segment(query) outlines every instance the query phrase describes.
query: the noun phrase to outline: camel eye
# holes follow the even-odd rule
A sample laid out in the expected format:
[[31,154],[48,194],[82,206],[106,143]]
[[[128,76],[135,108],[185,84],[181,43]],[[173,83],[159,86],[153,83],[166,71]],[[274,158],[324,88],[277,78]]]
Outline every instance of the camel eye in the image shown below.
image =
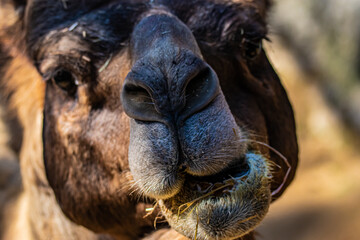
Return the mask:
[[70,95],[71,95],[75,94],[77,87],[78,84],[76,79],[72,73],[66,70],[60,70],[56,72],[52,79],[53,79],[53,82],[60,88],[65,91]]
[[244,38],[242,42],[242,47],[243,55],[246,59],[251,60],[255,59],[261,52],[262,48],[262,43],[261,39],[259,40],[251,40]]

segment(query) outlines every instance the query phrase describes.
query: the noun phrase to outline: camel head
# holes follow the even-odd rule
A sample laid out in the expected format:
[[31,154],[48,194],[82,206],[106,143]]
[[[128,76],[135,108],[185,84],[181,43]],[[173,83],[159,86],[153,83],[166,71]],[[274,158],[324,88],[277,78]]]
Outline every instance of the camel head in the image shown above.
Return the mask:
[[256,227],[267,213],[270,203],[280,196],[292,180],[296,169],[298,153],[293,112],[286,94],[262,47],[263,41],[267,41],[266,13],[270,5],[267,0],[189,0],[185,1],[167,0],[76,1],[31,0],[17,2],[16,7],[21,8],[21,31],[24,37],[21,43],[34,66],[42,77],[44,86],[43,121],[43,154],[47,179],[64,214],[74,222],[96,232],[103,232],[118,236],[135,234],[150,226],[139,220],[146,214],[138,204],[157,202],[160,210],[170,227],[187,237],[201,239],[232,239],[246,235]]

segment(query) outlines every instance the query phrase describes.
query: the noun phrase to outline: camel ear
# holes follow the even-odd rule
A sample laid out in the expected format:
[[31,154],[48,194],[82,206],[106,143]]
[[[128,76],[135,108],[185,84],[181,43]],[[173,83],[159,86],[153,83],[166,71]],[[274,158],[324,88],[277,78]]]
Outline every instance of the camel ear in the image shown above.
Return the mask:
[[254,0],[250,1],[246,0],[233,0],[234,2],[238,2],[242,3],[245,2],[245,4],[251,5],[258,9],[258,11],[262,17],[266,17],[267,13],[271,7],[273,1],[271,0]]
[[258,4],[259,4],[260,7],[259,8],[263,16],[266,16],[267,14],[267,13],[272,5],[272,0],[255,0],[257,1],[253,1],[256,2]]
[[272,5],[273,1],[274,0],[232,0],[233,3],[238,4],[245,7],[250,7],[255,8],[257,13],[264,19],[266,18],[268,12]]
[[20,6],[25,6],[27,2],[27,0],[11,0],[9,1],[10,0],[4,2],[10,2],[10,4],[14,4],[12,5],[16,7],[14,8],[22,7]]
[[26,6],[27,4],[27,0],[0,0],[0,16],[1,22],[0,27],[11,25],[15,23],[20,20],[23,20]]
[[24,19],[25,11],[27,3],[27,0],[0,0],[0,42],[3,47],[11,52],[12,52],[16,49],[23,51],[24,39]]
[[265,0],[266,7],[269,8],[272,4],[272,0]]

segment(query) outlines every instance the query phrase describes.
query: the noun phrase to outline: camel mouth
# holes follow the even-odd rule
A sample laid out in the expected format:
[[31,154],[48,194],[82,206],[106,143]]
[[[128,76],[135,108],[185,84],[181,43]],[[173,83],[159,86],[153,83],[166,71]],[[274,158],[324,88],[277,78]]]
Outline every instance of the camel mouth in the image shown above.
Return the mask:
[[191,175],[187,177],[184,183],[184,186],[189,188],[193,191],[203,194],[207,194],[212,193],[212,196],[221,196],[221,194],[229,194],[233,191],[235,191],[239,184],[247,179],[250,169],[249,165],[246,161],[244,156],[242,158],[235,160],[233,164],[230,165],[224,169],[220,172],[212,175],[204,176],[193,176]]
[[204,239],[232,239],[243,236],[255,228],[263,218],[267,212],[271,200],[270,185],[269,180],[270,176],[270,172],[267,160],[258,154],[248,153],[235,164],[214,175],[203,177],[197,177],[191,176],[186,179],[182,188],[178,194],[171,198],[159,201],[162,212],[165,216],[171,226],[176,230],[189,238]]

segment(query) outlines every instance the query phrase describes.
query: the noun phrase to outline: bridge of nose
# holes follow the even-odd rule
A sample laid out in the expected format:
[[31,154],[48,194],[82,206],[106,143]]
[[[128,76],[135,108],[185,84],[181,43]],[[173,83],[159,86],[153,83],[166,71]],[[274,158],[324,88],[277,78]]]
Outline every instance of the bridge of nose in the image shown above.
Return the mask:
[[123,90],[121,95],[124,111],[131,117],[138,120],[149,121],[158,121],[166,123],[170,120],[176,120],[177,124],[209,104],[219,91],[219,86],[218,79],[215,73],[202,59],[201,53],[194,37],[189,29],[180,20],[173,16],[164,14],[151,15],[142,19],[135,27],[131,39],[130,47],[133,64],[130,72],[125,79]]
[[183,92],[185,87],[186,81],[198,73],[204,66],[200,50],[192,33],[181,21],[174,16],[163,14],[147,16],[139,22],[134,29],[131,41],[131,53],[134,64],[128,78],[140,85],[148,87],[155,103],[155,106],[159,112],[176,112],[177,109],[181,109],[184,105]]
[[130,82],[147,90],[152,99],[154,106],[158,112],[165,114],[174,114],[181,110],[185,104],[185,87],[189,79],[190,80],[206,67],[205,63],[186,50],[180,49],[177,47],[166,49],[154,49],[147,55],[134,64],[131,71],[128,75],[125,84]]
[[196,43],[196,41],[190,30],[178,19],[174,16],[163,14],[156,14],[144,18],[135,27],[132,35],[131,44],[131,48],[133,60],[136,61],[151,53],[155,50],[157,51],[158,57],[169,57],[168,54],[175,51],[175,52],[182,48],[193,52],[197,57],[201,58],[201,53]]

